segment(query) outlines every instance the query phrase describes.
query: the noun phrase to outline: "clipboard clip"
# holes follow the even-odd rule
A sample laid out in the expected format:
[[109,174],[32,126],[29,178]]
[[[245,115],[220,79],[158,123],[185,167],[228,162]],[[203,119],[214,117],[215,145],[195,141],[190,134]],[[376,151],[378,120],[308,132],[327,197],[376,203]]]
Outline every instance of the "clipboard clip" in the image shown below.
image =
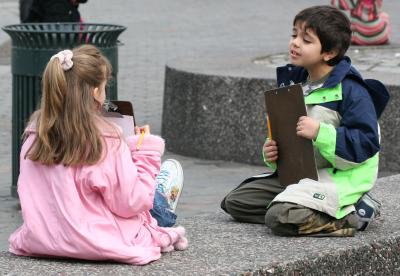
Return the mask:
[[118,106],[110,101],[111,100],[105,100],[104,105],[103,103],[103,108],[105,112],[115,112],[118,108]]
[[118,106],[110,101],[108,100],[106,100],[103,105],[103,108],[101,112],[104,117],[113,117],[122,118],[123,116],[118,111],[117,113]]

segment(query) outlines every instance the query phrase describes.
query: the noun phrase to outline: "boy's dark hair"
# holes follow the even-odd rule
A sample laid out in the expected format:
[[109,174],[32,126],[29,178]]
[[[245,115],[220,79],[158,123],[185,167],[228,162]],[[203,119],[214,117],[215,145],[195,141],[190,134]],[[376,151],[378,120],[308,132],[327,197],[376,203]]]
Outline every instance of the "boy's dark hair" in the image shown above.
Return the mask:
[[305,22],[305,29],[311,28],[319,38],[321,45],[321,53],[328,52],[333,50],[337,50],[337,56],[331,59],[327,63],[328,65],[333,66],[337,64],[342,59],[350,45],[352,32],[349,19],[341,11],[336,8],[331,6],[324,5],[322,6],[314,6],[301,11],[294,17],[293,26],[298,22]]

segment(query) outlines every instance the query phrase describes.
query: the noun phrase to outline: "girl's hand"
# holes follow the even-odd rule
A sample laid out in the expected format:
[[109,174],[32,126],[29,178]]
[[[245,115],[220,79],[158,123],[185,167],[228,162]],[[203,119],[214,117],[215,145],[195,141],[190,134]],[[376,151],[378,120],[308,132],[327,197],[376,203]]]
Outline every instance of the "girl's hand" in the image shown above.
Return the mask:
[[266,161],[269,162],[275,162],[278,158],[278,148],[277,143],[273,140],[269,140],[269,139],[264,143],[263,150],[264,156]]
[[298,121],[297,123],[296,132],[297,130],[297,135],[311,140],[315,140],[318,134],[320,125],[320,122],[307,116],[301,116]]
[[144,134],[150,134],[150,127],[149,125],[145,125],[140,127],[135,127],[135,133],[136,135],[140,135],[143,130],[144,132]]

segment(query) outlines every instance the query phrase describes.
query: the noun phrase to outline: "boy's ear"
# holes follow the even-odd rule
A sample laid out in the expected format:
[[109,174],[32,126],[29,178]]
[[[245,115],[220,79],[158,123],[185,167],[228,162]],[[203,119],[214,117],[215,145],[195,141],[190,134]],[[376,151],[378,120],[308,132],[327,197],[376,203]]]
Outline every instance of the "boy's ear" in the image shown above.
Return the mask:
[[333,51],[325,52],[323,54],[323,59],[326,63],[327,62],[332,59],[338,55],[338,51],[336,50],[331,50]]

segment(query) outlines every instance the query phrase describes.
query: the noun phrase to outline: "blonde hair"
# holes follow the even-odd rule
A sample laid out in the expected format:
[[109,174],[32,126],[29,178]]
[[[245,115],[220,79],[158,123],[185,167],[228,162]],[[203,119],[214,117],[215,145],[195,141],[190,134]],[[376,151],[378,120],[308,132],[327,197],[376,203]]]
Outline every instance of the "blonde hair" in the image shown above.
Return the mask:
[[36,121],[37,136],[26,156],[30,159],[46,165],[61,164],[68,166],[83,165],[93,165],[101,159],[103,148],[103,141],[96,123],[100,117],[100,105],[94,98],[92,93],[95,88],[100,88],[102,84],[110,78],[112,69],[109,62],[95,46],[85,45],[73,49],[73,65],[70,70],[64,71],[58,58],[51,59],[48,63],[43,74],[42,85],[42,96],[40,109],[31,117],[31,121]]

